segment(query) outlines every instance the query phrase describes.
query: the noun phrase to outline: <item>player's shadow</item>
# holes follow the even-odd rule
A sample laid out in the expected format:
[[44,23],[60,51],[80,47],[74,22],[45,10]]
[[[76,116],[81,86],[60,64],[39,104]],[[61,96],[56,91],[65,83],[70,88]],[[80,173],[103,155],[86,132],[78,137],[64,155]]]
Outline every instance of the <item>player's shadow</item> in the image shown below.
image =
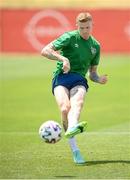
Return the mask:
[[85,166],[90,166],[94,165],[107,164],[112,164],[119,163],[126,164],[130,164],[130,160],[100,160],[98,161],[88,161],[82,165]]

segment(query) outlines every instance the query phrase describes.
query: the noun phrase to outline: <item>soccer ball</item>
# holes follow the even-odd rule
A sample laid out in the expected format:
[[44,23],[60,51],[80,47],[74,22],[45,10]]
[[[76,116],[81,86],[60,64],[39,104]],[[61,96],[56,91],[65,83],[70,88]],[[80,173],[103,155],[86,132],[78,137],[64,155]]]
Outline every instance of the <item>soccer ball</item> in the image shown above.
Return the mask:
[[62,129],[59,123],[58,123],[54,121],[50,120],[48,121],[47,121],[40,126],[39,130],[39,134],[43,141],[47,143],[51,143],[53,144],[59,141],[61,138]]

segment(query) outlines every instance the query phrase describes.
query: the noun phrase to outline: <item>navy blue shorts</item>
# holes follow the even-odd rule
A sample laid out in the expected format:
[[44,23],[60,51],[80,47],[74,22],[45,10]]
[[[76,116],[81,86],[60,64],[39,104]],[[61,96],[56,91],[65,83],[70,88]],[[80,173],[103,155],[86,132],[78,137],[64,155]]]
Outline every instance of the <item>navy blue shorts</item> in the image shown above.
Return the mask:
[[64,74],[66,73],[62,74],[64,73],[60,74],[53,78],[52,83],[52,92],[54,95],[54,89],[55,87],[60,85],[65,87],[69,90],[70,90],[74,87],[78,85],[81,85],[85,87],[86,88],[86,92],[87,91],[89,87],[87,83],[87,79],[80,75],[81,74],[73,73],[68,73]]

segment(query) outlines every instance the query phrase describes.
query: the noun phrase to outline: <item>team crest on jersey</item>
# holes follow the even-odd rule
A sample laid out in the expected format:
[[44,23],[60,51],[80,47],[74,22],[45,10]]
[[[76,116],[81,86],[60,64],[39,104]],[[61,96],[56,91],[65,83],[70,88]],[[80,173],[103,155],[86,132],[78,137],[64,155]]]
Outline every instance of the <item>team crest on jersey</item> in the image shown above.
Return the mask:
[[96,48],[91,47],[91,52],[94,56],[96,53]]
[[77,48],[80,46],[76,43],[75,46]]

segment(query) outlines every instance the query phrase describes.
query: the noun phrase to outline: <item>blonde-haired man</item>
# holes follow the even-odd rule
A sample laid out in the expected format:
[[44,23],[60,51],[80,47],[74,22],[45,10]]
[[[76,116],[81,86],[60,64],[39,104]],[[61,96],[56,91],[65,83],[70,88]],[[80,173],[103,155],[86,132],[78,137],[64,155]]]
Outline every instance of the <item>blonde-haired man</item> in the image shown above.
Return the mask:
[[[105,75],[99,76],[97,73],[97,67],[99,63],[100,55],[100,45],[98,41],[91,35],[93,26],[93,22],[91,14],[87,12],[87,13],[82,12],[78,15],[76,19],[77,30],[65,33],[55,40],[43,48],[41,54],[49,59],[57,61],[57,67],[55,71],[54,76],[52,83],[52,91],[56,99],[58,105],[61,112],[62,119],[65,132],[65,136],[69,139],[69,143],[72,150],[73,155],[73,159],[75,163],[79,164],[86,163],[82,156],[77,146],[75,136],[80,133],[85,131],[87,125],[86,121],[79,122],[81,112],[84,102],[86,93],[88,89],[87,79],[85,77],[87,72],[89,71],[89,76],[91,80],[97,83],[101,84],[105,84],[107,81],[107,76]],[[56,52],[60,50],[60,53]]]

